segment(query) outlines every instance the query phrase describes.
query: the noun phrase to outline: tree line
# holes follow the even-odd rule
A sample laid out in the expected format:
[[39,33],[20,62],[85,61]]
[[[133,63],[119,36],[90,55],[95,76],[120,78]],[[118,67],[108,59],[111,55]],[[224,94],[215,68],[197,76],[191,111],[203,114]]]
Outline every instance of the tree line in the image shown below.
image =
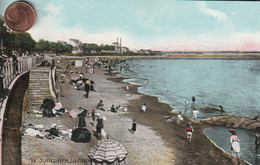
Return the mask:
[[72,49],[72,45],[68,44],[65,44],[61,42],[54,42],[46,41],[42,39],[37,42],[32,38],[30,34],[26,32],[22,33],[17,33],[10,30],[5,26],[5,24],[4,20],[0,19],[0,39],[1,49],[0,53],[6,55],[11,56],[13,51],[17,51],[20,55],[27,52],[30,54],[33,52],[42,52],[63,53],[71,53]]
[[101,44],[100,46],[96,44],[92,43],[93,44],[83,44],[82,47],[83,52],[86,53],[90,54],[91,52],[100,53],[102,50],[111,51],[115,50],[115,47],[112,45],[107,45]]
[[58,41],[59,42],[53,42],[42,39],[40,39],[35,45],[35,50],[38,52],[44,52],[61,53],[71,53],[72,51],[72,45]]
[[[58,54],[63,53],[71,53],[73,48],[73,46],[64,42],[59,41],[55,42],[49,41],[42,39],[41,39],[37,42],[32,38],[30,34],[26,32],[22,33],[17,33],[12,31],[5,26],[5,24],[4,20],[0,19],[0,45],[2,50],[0,51],[0,55],[3,54],[10,56],[11,56],[14,51],[18,52],[20,56],[21,55],[27,52],[30,54],[34,53],[32,52],[45,53],[54,53]],[[102,50],[109,51],[114,51],[115,49],[116,48],[112,45],[103,45],[105,44],[98,45],[94,43],[85,43],[80,46],[82,46],[82,50],[84,54],[96,53],[100,53]]]

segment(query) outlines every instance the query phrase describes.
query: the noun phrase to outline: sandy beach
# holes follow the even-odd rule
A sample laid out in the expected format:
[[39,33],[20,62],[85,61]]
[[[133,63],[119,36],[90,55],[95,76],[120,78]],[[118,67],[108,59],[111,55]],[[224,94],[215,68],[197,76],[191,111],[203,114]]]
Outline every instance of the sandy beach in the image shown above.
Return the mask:
[[[127,160],[130,165],[146,164],[161,165],[170,165],[174,164],[179,165],[185,165],[189,164],[196,165],[206,165],[210,164],[215,165],[222,165],[238,164],[237,158],[230,159],[230,155],[219,149],[204,135],[203,130],[208,125],[197,123],[191,123],[195,131],[191,143],[187,142],[185,129],[186,125],[190,120],[186,117],[180,125],[166,122],[165,116],[173,116],[177,114],[169,112],[172,108],[167,104],[161,102],[155,97],[141,94],[137,92],[138,86],[130,85],[130,91],[124,91],[127,84],[122,82],[123,78],[112,75],[108,75],[104,69],[95,68],[95,74],[85,74],[89,79],[95,81],[95,86],[96,92],[90,90],[89,98],[83,98],[85,92],[76,90],[69,83],[69,78],[67,75],[64,83],[60,83],[61,93],[64,97],[60,97],[60,101],[65,109],[70,110],[80,107],[90,110],[98,104],[99,100],[103,100],[105,105],[105,109],[109,109],[113,105],[127,106],[128,112],[121,112],[113,113],[109,111],[105,111],[95,110],[107,119],[104,123],[104,130],[109,134],[111,139],[115,140],[123,144],[128,151]],[[25,136],[22,137],[22,164],[53,164],[49,162],[42,163],[42,160],[53,159],[68,159],[75,160],[74,164],[87,164],[88,160],[87,153],[96,145],[97,140],[94,135],[95,127],[91,125],[92,121],[92,117],[86,117],[87,128],[92,132],[91,142],[87,143],[76,143],[70,140],[68,135],[65,135],[61,138],[50,139]],[[44,125],[44,129],[49,129],[53,123],[57,124],[60,130],[64,130],[71,129],[77,125],[77,120],[70,117],[68,113],[63,114],[52,118],[37,118],[31,109],[27,111],[24,119],[23,128],[27,128],[29,124],[35,125],[40,124]],[[130,133],[128,130],[131,126],[133,118],[137,123],[137,130],[135,134]],[[141,106],[144,102],[147,106],[147,112],[141,113]],[[61,60],[61,66],[64,67],[71,61],[69,60]],[[80,72],[85,73],[85,66],[78,69]],[[71,66],[71,70],[76,69]],[[242,160],[240,164],[245,164]]]

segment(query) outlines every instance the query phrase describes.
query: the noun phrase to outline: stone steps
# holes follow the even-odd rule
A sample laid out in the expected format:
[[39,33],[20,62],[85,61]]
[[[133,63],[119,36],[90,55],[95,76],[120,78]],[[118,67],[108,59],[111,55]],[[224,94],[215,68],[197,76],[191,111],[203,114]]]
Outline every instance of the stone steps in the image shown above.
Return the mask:
[[30,97],[31,100],[37,100],[38,99],[43,100],[43,99],[51,97],[51,95],[49,94],[32,94]]
[[44,85],[42,86],[47,85],[48,86],[49,85],[49,81],[40,81],[34,80],[36,81],[29,81],[30,86],[41,86]]
[[51,95],[49,85],[49,79],[50,67],[35,67],[37,68],[33,68],[30,72],[29,85],[29,93],[30,97],[31,107],[38,108],[41,106],[42,102],[45,98],[51,98]]

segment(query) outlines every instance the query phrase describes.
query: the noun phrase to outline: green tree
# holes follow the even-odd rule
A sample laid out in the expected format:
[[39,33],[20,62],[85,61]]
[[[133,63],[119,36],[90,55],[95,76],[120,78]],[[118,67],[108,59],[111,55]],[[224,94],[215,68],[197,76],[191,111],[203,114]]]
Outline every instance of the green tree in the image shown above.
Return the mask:
[[50,42],[49,47],[50,51],[54,53],[56,53],[56,43],[54,42]]
[[61,42],[57,42],[56,45],[56,53],[60,53],[64,52],[63,45]]
[[[8,31],[6,27],[5,25],[4,27],[4,22],[1,18],[0,21],[0,44],[2,41],[3,45],[3,48],[5,48],[5,55],[6,53],[11,51],[11,46],[9,45],[11,45],[9,41],[10,37],[10,33],[8,33]],[[0,50],[0,54],[1,54],[3,50]]]
[[35,50],[39,52],[42,52],[47,51],[45,47],[46,43],[45,45],[45,40],[41,39],[40,38],[39,43],[38,41],[35,45]]
[[115,50],[115,47],[112,45],[106,45],[108,44],[105,45],[101,44],[100,47],[101,50],[107,50],[107,51],[111,50]]
[[71,53],[72,51],[72,45],[68,44],[65,44],[63,47],[64,52]]
[[49,41],[45,41],[44,51],[45,50],[46,51],[50,51],[50,42]]
[[14,44],[16,48],[17,51],[21,53],[24,53],[26,51],[30,52],[35,49],[34,48],[36,43],[32,38],[30,34],[25,32],[26,33],[16,33],[14,39]]
[[84,53],[89,53],[90,55],[91,51],[101,52],[100,51],[100,47],[96,44],[85,44],[85,46],[84,44],[82,48]]

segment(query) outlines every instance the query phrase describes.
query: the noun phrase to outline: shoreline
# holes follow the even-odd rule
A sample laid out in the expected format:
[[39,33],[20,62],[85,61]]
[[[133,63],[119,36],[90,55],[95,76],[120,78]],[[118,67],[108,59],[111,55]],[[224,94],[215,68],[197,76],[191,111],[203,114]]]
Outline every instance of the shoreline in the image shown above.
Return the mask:
[[[177,148],[182,150],[174,150],[174,154],[177,158],[180,157],[182,158],[178,161],[174,160],[179,164],[208,164],[208,163],[217,165],[221,162],[224,164],[238,164],[237,160],[230,159],[230,154],[218,146],[210,139],[207,136],[204,132],[205,128],[212,126],[213,125],[197,122],[195,123],[188,118],[190,117],[184,116],[184,121],[180,126],[175,123],[170,123],[174,125],[171,125],[165,121],[167,120],[162,116],[174,116],[178,113],[170,112],[172,106],[165,102],[159,100],[158,97],[138,92],[138,87],[141,85],[137,85],[123,81],[126,77],[116,76],[113,78],[108,79],[118,83],[126,83],[130,85],[129,91],[140,96],[136,99],[130,100],[128,104],[128,109],[130,113],[125,116],[134,118],[140,123],[150,127],[158,133],[160,134],[167,146],[175,147],[169,139],[171,139],[163,129],[153,124],[155,121],[157,124],[160,123],[165,123],[166,127],[164,128],[168,129],[173,126],[174,132],[169,132],[173,135],[175,131],[179,133],[175,139],[177,144],[179,140],[186,140],[186,135],[184,131],[185,125],[188,122],[192,122],[193,127],[200,131],[195,131],[194,136],[197,134],[203,139],[199,139],[202,141],[208,145],[208,148],[205,150],[215,151],[209,154],[205,151],[204,154],[207,154],[197,159],[199,153],[195,153],[195,158],[189,153],[185,153],[185,149],[179,146]],[[147,121],[141,117],[143,114],[137,111],[138,107],[133,105],[139,104],[140,105],[139,109],[141,109],[141,103],[148,100],[152,100],[155,105],[150,107],[159,107],[163,110],[156,114],[161,117],[158,123],[156,121],[156,119],[152,120],[152,123]],[[188,157],[191,157],[191,160],[185,161],[180,161],[180,160],[184,160]],[[240,164],[249,164],[248,162],[244,161],[240,161]],[[207,160],[204,158],[208,156],[212,158]],[[147,104],[147,111],[149,111],[149,107]],[[153,118],[151,114],[149,119]],[[210,160],[216,160],[213,162]],[[151,111],[155,109],[152,108]]]
[[67,58],[66,55],[50,55],[58,58],[62,58],[67,59],[65,58],[76,59],[84,59],[88,57],[92,57],[90,58],[97,57],[103,58],[118,59],[122,60],[137,59],[141,59],[139,58],[148,59],[193,59],[216,59],[239,60],[260,60],[260,53],[229,53],[217,54],[218,53],[209,54],[205,53],[207,54],[185,53],[178,53],[174,54],[170,54],[154,55],[115,55],[117,54],[107,55],[101,56],[97,54],[82,56],[73,55],[69,55]]

